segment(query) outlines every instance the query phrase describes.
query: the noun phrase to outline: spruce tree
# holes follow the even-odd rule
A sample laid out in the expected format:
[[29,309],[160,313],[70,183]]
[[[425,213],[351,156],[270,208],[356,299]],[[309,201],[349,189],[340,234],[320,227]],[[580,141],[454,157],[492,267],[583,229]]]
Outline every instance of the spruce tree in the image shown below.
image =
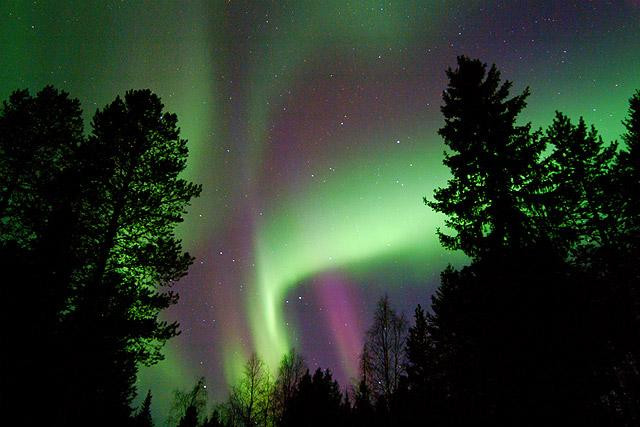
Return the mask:
[[[500,74],[494,65],[489,69],[480,61],[459,57],[457,70],[448,69],[449,85],[443,96],[445,125],[439,132],[451,152],[445,154],[444,163],[453,173],[448,185],[435,191],[435,201],[427,202],[430,207],[447,215],[446,224],[454,234],[439,233],[443,245],[450,249],[461,250],[471,258],[471,264],[458,271],[450,267],[442,273],[440,286],[433,298],[432,313],[427,316],[427,330],[433,353],[432,364],[442,400],[443,416],[460,425],[541,425],[553,417],[556,424],[586,423],[596,419],[600,388],[594,385],[595,360],[601,355],[600,343],[588,336],[593,323],[589,292],[583,292],[580,278],[573,276],[564,252],[554,248],[545,215],[554,207],[544,199],[551,186],[541,156],[546,141],[527,124],[517,125],[517,117],[524,107],[528,91],[509,99],[510,82],[501,83]],[[569,138],[562,148],[584,153],[582,164],[587,164],[603,152],[601,140],[582,123],[578,126],[567,125]],[[567,224],[594,227],[600,223],[569,191],[564,191],[563,209],[557,216]],[[569,243],[561,242],[556,246],[568,248]],[[559,187],[561,178],[555,177],[553,182]],[[598,170],[587,171],[594,179]]]
[[407,374],[409,382],[412,388],[418,389],[423,388],[428,376],[429,352],[429,339],[427,329],[427,323],[424,311],[420,305],[415,308],[414,319],[414,325],[409,328],[406,347],[407,351]]
[[368,386],[366,377],[364,377],[359,381],[355,391],[353,413],[355,421],[355,425],[363,427],[368,426],[377,425],[375,417],[375,411],[372,402],[372,396]]
[[610,297],[608,309],[611,314],[607,319],[610,334],[609,339],[612,349],[612,375],[615,380],[610,402],[612,412],[619,415],[622,425],[628,426],[637,425],[640,421],[640,374],[638,368],[640,364],[640,268],[638,262],[640,258],[640,89],[636,91],[630,99],[628,116],[623,122],[626,131],[622,138],[625,147],[618,153],[612,174],[615,185],[615,190],[612,195],[612,210],[615,214],[618,235],[610,251],[603,253],[601,265],[608,273],[605,282],[608,288]]
[[545,215],[543,219],[548,227],[547,231],[559,251],[574,260],[595,247],[610,246],[614,233],[611,215],[607,212],[610,186],[607,179],[616,150],[616,143],[606,146],[592,125],[589,129],[581,117],[575,126],[569,118],[561,113],[557,112],[552,124],[547,130],[543,140],[554,150],[545,160],[546,173],[545,180],[546,191],[543,197]]
[[[616,163],[618,187],[620,193],[619,214],[619,226],[623,231],[622,244],[625,251],[629,254],[628,261],[637,266],[633,260],[640,252],[640,90],[637,90],[629,101],[629,110],[628,117],[623,121],[626,131],[622,139],[626,147],[619,154]],[[640,269],[636,268],[631,274],[636,283],[640,280]]]
[[152,418],[151,411],[151,405],[152,397],[151,390],[149,390],[135,418],[135,427],[153,427],[154,425]]
[[425,203],[433,209],[448,216],[445,224],[455,233],[449,234],[438,230],[441,243],[448,249],[461,250],[471,258],[479,258],[490,252],[506,253],[526,246],[532,232],[532,225],[527,217],[538,158],[544,147],[537,135],[530,132],[530,124],[518,125],[516,121],[519,114],[525,106],[529,91],[527,87],[520,95],[508,98],[512,83],[508,81],[502,83],[500,73],[494,65],[487,70],[487,65],[460,55],[457,69],[447,69],[448,86],[443,95],[444,104],[441,108],[446,124],[438,131],[450,151],[445,153],[444,164],[450,169],[452,176],[447,186],[436,190],[433,201],[425,199]]
[[311,377],[308,370],[299,381],[294,394],[284,411],[281,426],[322,426],[331,425],[342,426],[346,421],[343,416],[342,397],[338,384],[333,378],[330,371],[318,368]]
[[429,325],[427,316],[419,304],[414,311],[414,325],[409,330],[406,347],[407,353],[407,363],[408,407],[412,419],[417,420],[421,418],[423,413],[427,413],[430,420],[437,425],[438,421],[438,413],[442,408],[441,400],[442,396],[439,379],[436,368],[437,360],[437,355],[434,351],[431,337],[429,333]]

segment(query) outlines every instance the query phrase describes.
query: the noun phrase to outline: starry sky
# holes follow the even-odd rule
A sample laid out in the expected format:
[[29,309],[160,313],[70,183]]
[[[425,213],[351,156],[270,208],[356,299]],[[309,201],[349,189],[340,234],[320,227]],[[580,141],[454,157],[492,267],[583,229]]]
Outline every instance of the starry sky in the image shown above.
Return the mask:
[[311,366],[330,367],[343,386],[357,375],[357,357],[377,299],[387,292],[394,307],[410,317],[417,302],[426,306],[445,265],[465,263],[462,255],[441,250],[434,231],[444,220],[422,204],[422,198],[447,181],[447,170],[441,165],[443,144],[435,132],[443,124],[439,109],[446,82],[444,71],[461,53],[496,64],[519,92],[529,85],[533,94],[521,119],[546,128],[557,110],[594,124],[606,140],[619,139],[629,97],[640,84],[640,0],[435,1],[308,0],[286,1],[162,1],[132,2],[83,0],[79,1],[5,1],[0,4],[0,95],[4,100],[12,90],[54,84],[82,100],[87,122],[95,111],[129,88],[151,88],[179,118],[183,136],[189,140],[190,157],[186,176],[204,187],[178,232],[196,261],[178,289],[182,299],[163,316],[181,323],[182,334],[166,347],[166,360],[139,373],[140,390],[153,389],[156,414],[166,414],[172,389],[191,387],[199,376],[206,376],[211,398],[223,400],[249,354],[256,350],[273,370],[286,349],[296,346]]

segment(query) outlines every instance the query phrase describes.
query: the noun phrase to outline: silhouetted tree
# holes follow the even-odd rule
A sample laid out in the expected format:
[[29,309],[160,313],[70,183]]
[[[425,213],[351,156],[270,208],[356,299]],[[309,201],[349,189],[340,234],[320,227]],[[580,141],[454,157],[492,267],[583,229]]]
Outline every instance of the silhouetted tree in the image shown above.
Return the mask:
[[500,74],[494,64],[487,73],[486,64],[460,55],[457,69],[447,69],[449,84],[443,95],[444,103],[441,109],[445,119],[445,126],[438,131],[451,151],[445,154],[444,164],[448,166],[453,176],[447,187],[436,189],[433,202],[424,198],[425,203],[436,211],[447,215],[446,225],[456,233],[451,235],[438,231],[441,243],[448,249],[461,250],[472,258],[481,257],[489,251],[507,252],[521,247],[526,243],[533,226],[527,218],[526,213],[531,203],[532,186],[536,173],[535,165],[544,145],[536,135],[530,133],[530,124],[520,126],[516,125],[517,116],[525,106],[529,92],[528,88],[521,94],[512,98],[508,98],[512,83],[508,81],[501,83]]
[[27,90],[14,92],[0,110],[0,267],[4,277],[0,290],[3,301],[21,301],[5,305],[0,318],[3,324],[19,324],[21,328],[7,328],[2,335],[0,358],[2,390],[0,401],[4,411],[22,412],[25,424],[41,422],[40,418],[54,416],[58,410],[58,393],[42,402],[42,411],[18,410],[26,401],[21,397],[28,394],[35,383],[56,384],[56,371],[64,372],[54,350],[65,345],[59,338],[61,314],[68,306],[67,301],[72,291],[70,275],[79,264],[77,249],[74,245],[78,204],[77,151],[85,143],[79,100],[69,98],[68,94],[48,86],[32,97]]
[[82,195],[83,206],[80,218],[83,237],[81,244],[84,267],[76,273],[76,292],[71,301],[73,309],[68,316],[70,333],[74,341],[83,343],[70,357],[76,367],[83,367],[76,378],[83,390],[97,390],[94,394],[85,392],[75,397],[94,413],[115,413],[115,403],[127,408],[133,396],[137,364],[151,365],[162,358],[160,350],[165,341],[178,333],[177,324],[158,320],[159,311],[177,302],[177,295],[167,288],[185,274],[193,258],[182,251],[181,244],[174,234],[175,225],[181,221],[191,198],[199,194],[201,188],[178,177],[185,167],[187,152],[186,141],[180,138],[176,115],[164,112],[159,98],[148,90],[128,91],[123,100],[119,98],[94,115],[88,147],[83,153],[83,172],[88,181]]
[[332,373],[328,370],[322,371],[319,367],[312,377],[307,369],[297,385],[295,393],[290,400],[289,405],[284,409],[281,426],[319,426],[334,425],[338,426],[343,425],[347,421],[343,418],[342,397],[338,383],[332,379]]
[[355,421],[354,422],[353,406],[351,402],[351,398],[349,396],[349,389],[345,388],[342,394],[343,398],[341,405],[341,410],[340,419],[345,426],[350,426],[354,425]]
[[404,374],[405,362],[406,322],[403,315],[398,315],[390,306],[388,296],[384,295],[378,302],[374,315],[374,322],[367,332],[363,353],[363,375],[371,392],[376,399],[384,399],[388,406],[391,397],[397,389],[400,381],[400,377]]
[[624,202],[622,216],[625,222],[623,225],[625,231],[629,233],[631,238],[637,239],[633,242],[629,243],[632,250],[638,250],[638,242],[640,231],[640,208],[637,203],[640,192],[640,90],[637,90],[629,100],[629,112],[628,116],[623,123],[626,129],[626,133],[622,136],[626,147],[619,154],[617,161],[617,166],[620,179],[621,189],[628,197]]
[[618,227],[621,231],[618,243],[621,264],[625,270],[624,274],[633,290],[633,296],[637,301],[640,279],[640,268],[636,261],[640,252],[640,105],[640,90],[637,90],[629,101],[629,113],[627,119],[623,122],[626,129],[623,139],[626,147],[619,152],[615,165],[616,192],[618,196],[614,202],[614,208],[618,215]]
[[288,353],[284,355],[279,366],[278,373],[273,389],[273,405],[274,419],[276,423],[281,422],[284,409],[289,406],[291,400],[302,377],[308,369],[307,368],[303,358],[293,347]]
[[441,284],[433,298],[432,313],[427,315],[429,338],[433,346],[433,370],[426,383],[437,388],[428,395],[437,397],[436,419],[454,420],[454,424],[511,425],[516,422],[522,425],[538,425],[551,417],[561,424],[597,420],[594,406],[599,392],[594,388],[593,359],[600,351],[588,334],[594,319],[590,318],[588,295],[580,291],[580,283],[568,275],[562,261],[543,254],[529,253],[506,259],[503,265],[488,261],[477,262],[458,271],[448,267],[442,274]]
[[406,397],[408,408],[412,421],[406,424],[417,425],[426,413],[431,423],[438,426],[440,421],[438,417],[443,405],[441,401],[443,388],[438,373],[436,365],[438,358],[434,350],[428,328],[427,316],[419,304],[414,311],[414,325],[410,327],[406,345],[407,353],[407,385],[408,389]]
[[204,417],[207,404],[207,392],[205,378],[201,376],[190,391],[174,390],[174,398],[167,422],[169,426],[185,424],[183,426],[197,425],[199,420]]
[[546,232],[554,241],[560,253],[569,255],[572,260],[582,262],[588,261],[583,255],[595,247],[610,246],[614,225],[607,209],[610,188],[608,174],[616,149],[616,143],[606,147],[594,127],[588,129],[582,117],[575,126],[568,117],[556,111],[556,116],[552,124],[547,130],[543,140],[554,149],[545,160],[546,176],[545,182],[546,192],[542,199]]
[[189,406],[186,411],[185,415],[178,421],[177,427],[198,427],[198,411],[195,406]]
[[[440,234],[441,241],[446,248],[461,250],[471,258],[472,264],[458,271],[450,267],[442,273],[441,284],[432,300],[432,314],[426,315],[431,367],[427,382],[438,388],[444,414],[435,418],[459,425],[539,425],[553,419],[556,424],[603,424],[602,413],[598,407],[602,389],[598,372],[603,352],[602,340],[594,332],[598,323],[593,311],[596,287],[566,263],[568,248],[580,243],[602,225],[602,218],[585,205],[589,197],[602,201],[601,195],[587,193],[599,185],[597,179],[607,170],[596,161],[610,159],[612,152],[606,150],[594,130],[588,131],[583,121],[576,127],[559,115],[544,140],[527,125],[516,126],[516,118],[524,107],[528,91],[508,100],[511,82],[502,83],[495,65],[488,70],[480,61],[459,57],[457,70],[448,69],[449,85],[443,96],[445,125],[439,132],[454,154],[446,153],[444,162],[454,175],[446,188],[436,189],[434,202],[426,202],[434,209],[449,216],[446,223],[455,235]],[[540,156],[546,141],[558,144],[544,165]],[[575,153],[575,158],[567,159],[568,152]],[[549,229],[561,230],[553,236]]]
[[364,377],[359,381],[355,391],[353,411],[354,425],[365,427],[375,425],[376,423],[374,408],[372,404],[372,397],[368,386],[366,377]]
[[44,367],[35,375],[57,391],[49,401],[48,422],[61,425],[85,423],[91,417],[95,425],[124,424],[130,420],[138,364],[152,364],[161,359],[160,349],[166,340],[177,334],[177,325],[158,320],[159,312],[177,301],[177,295],[166,289],[184,275],[192,259],[183,252],[173,232],[191,198],[199,195],[200,187],[177,177],[186,165],[186,140],[180,139],[176,116],[165,112],[159,98],[147,90],[130,92],[95,114],[92,135],[84,138],[78,100],[69,100],[66,93],[47,87],[34,98],[25,91],[15,92],[3,106],[0,116],[0,257],[8,275],[20,272],[24,279],[20,286],[2,287],[3,296],[13,299],[28,291],[33,311],[24,336],[49,353],[45,364],[35,349],[17,346],[15,355],[30,365],[29,372],[37,365]]
[[135,427],[153,427],[154,425],[152,418],[151,411],[151,405],[152,397],[151,390],[149,390],[143,402],[136,415],[135,420]]
[[611,196],[611,209],[616,220],[616,238],[609,247],[597,254],[591,273],[602,278],[608,288],[609,303],[605,308],[609,314],[604,320],[608,321],[610,336],[612,369],[616,384],[606,398],[612,412],[618,415],[620,425],[628,426],[637,425],[640,421],[640,268],[638,264],[640,257],[640,90],[636,90],[629,102],[629,115],[623,122],[626,131],[622,138],[624,146],[617,156],[612,174],[615,190]]
[[13,92],[8,101],[4,101],[0,113],[0,219],[0,242],[14,241],[22,248],[33,248],[47,232],[52,215],[61,209],[60,202],[69,201],[65,194],[70,192],[70,174],[72,169],[78,166],[76,155],[79,147],[84,143],[82,113],[78,99],[70,99],[68,94],[47,86],[32,97],[26,89]]
[[428,377],[429,353],[429,339],[427,329],[427,323],[425,313],[419,304],[415,309],[414,318],[414,325],[409,328],[406,346],[407,354],[407,375],[410,383],[413,388],[422,388]]

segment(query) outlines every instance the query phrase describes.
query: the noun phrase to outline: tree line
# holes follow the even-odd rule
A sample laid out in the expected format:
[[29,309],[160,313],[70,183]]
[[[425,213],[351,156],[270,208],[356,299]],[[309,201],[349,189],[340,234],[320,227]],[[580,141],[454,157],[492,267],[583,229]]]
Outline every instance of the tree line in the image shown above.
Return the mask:
[[[329,369],[318,368],[314,371],[310,370],[304,358],[296,349],[292,349],[282,357],[275,376],[257,354],[252,354],[245,363],[239,381],[232,386],[227,401],[215,405],[209,412],[205,378],[200,378],[191,390],[175,390],[173,403],[166,424],[171,426],[188,427],[267,426],[357,426],[386,425],[392,421],[389,409],[396,410],[397,393],[402,385],[406,385],[406,355],[407,325],[404,317],[395,313],[385,295],[378,303],[373,324],[367,333],[367,338],[362,355],[361,378],[359,383],[342,389]],[[149,427],[154,425],[151,416],[151,390],[134,417],[138,427]]]
[[[640,90],[632,94],[620,143],[607,143],[581,118],[576,122],[558,111],[547,129],[535,129],[517,118],[526,106],[529,89],[511,97],[512,82],[503,81],[497,68],[463,56],[447,72],[449,83],[443,94],[444,126],[438,131],[447,148],[443,161],[452,173],[446,185],[424,199],[428,207],[447,216],[445,226],[437,231],[442,246],[467,254],[470,265],[446,269],[428,308],[417,305],[411,324],[383,297],[378,303],[361,353],[359,379],[342,389],[329,370],[310,370],[295,349],[284,356],[274,378],[258,355],[252,355],[226,401],[208,412],[204,378],[189,391],[177,391],[168,421],[171,426],[379,426],[562,425],[635,426],[640,424],[640,199]],[[149,91],[131,91],[95,113],[89,134],[85,136],[79,102],[49,86],[34,96],[25,91],[15,91],[0,110],[0,257],[3,274],[2,409],[20,416],[24,425],[152,425],[150,391],[138,409],[132,408],[138,366],[158,362],[164,342],[177,334],[179,325],[158,320],[159,312],[178,301],[170,286],[185,274],[191,261],[172,231],[201,187],[178,177],[186,163],[186,141],[180,138],[176,115],[165,112],[159,98]]]
[[461,56],[455,69],[447,69],[449,82],[443,96],[444,125],[439,131],[448,149],[443,160],[452,173],[446,185],[424,200],[427,206],[446,215],[446,227],[437,231],[443,247],[464,252],[471,262],[458,270],[450,266],[441,273],[441,282],[426,311],[418,304],[411,327],[403,316],[393,311],[386,296],[379,301],[361,354],[360,379],[343,390],[325,369],[311,373],[295,350],[284,357],[274,381],[255,354],[246,364],[242,381],[232,389],[230,397],[203,425],[276,426],[461,426],[482,425],[507,426],[573,425],[590,426],[635,426],[640,424],[640,201],[640,90],[632,94],[620,144],[604,142],[593,125],[589,127],[581,117],[576,123],[558,111],[549,127],[537,130],[517,120],[526,105],[529,89],[510,97],[512,82],[502,81],[498,68]]

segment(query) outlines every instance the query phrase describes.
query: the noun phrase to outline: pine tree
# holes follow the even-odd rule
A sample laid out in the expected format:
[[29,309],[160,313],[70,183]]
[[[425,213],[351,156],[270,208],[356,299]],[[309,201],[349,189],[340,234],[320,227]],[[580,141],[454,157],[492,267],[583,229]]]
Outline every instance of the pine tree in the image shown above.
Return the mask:
[[[159,98],[148,90],[128,92],[123,100],[119,98],[94,116],[92,135],[84,137],[80,103],[49,86],[33,97],[26,91],[16,91],[3,106],[0,115],[0,256],[5,274],[19,273],[23,279],[20,287],[2,287],[2,296],[10,300],[29,300],[32,307],[23,332],[38,348],[11,343],[17,363],[26,363],[40,382],[45,382],[58,391],[47,402],[52,419],[47,422],[61,425],[83,423],[92,416],[96,425],[123,424],[130,420],[138,364],[152,364],[163,358],[160,351],[165,341],[178,333],[177,325],[158,320],[159,311],[177,302],[177,295],[168,287],[183,276],[192,260],[183,250],[173,232],[191,198],[199,194],[201,188],[178,177],[185,167],[187,152],[186,141],[180,138],[176,116],[165,112]],[[15,292],[25,291],[24,299]],[[8,310],[2,314],[12,316]]]
[[59,204],[69,201],[71,175],[76,165],[76,150],[84,143],[82,113],[78,99],[69,99],[69,94],[47,85],[33,98],[26,89],[13,92],[8,101],[4,101],[0,113],[0,219],[0,241],[14,240],[21,248],[32,248],[35,242],[43,237],[53,214],[62,208]]
[[19,324],[20,328],[7,328],[2,337],[2,350],[0,358],[2,390],[12,390],[2,394],[0,401],[3,410],[24,413],[24,424],[39,424],[45,416],[48,422],[64,405],[60,403],[61,393],[56,393],[41,403],[41,411],[19,410],[28,402],[20,397],[30,393],[33,383],[60,384],[64,358],[59,357],[57,349],[64,348],[67,343],[61,337],[60,323],[73,290],[69,276],[80,264],[77,240],[78,193],[82,181],[78,174],[78,151],[86,142],[83,133],[82,111],[78,100],[69,98],[69,94],[48,86],[33,96],[26,90],[15,91],[0,107],[0,267],[5,278],[0,289],[0,295],[4,301],[20,301],[20,304],[6,304],[0,319],[5,324]]
[[152,418],[151,411],[151,405],[152,397],[151,390],[149,390],[135,418],[135,427],[153,427],[154,425]]
[[500,74],[494,64],[487,72],[486,64],[460,55],[457,70],[447,69],[449,84],[443,95],[444,103],[441,109],[445,119],[445,126],[438,131],[451,151],[445,154],[444,164],[450,168],[452,175],[447,187],[436,189],[433,202],[425,199],[425,203],[436,211],[447,215],[446,225],[456,233],[451,235],[438,231],[441,242],[448,249],[460,250],[474,259],[493,251],[504,253],[524,247],[530,241],[533,226],[526,216],[530,208],[532,188],[537,160],[544,147],[539,138],[530,132],[530,124],[516,126],[517,117],[525,106],[529,90],[512,98],[508,98],[512,83],[508,81],[501,84]]
[[88,143],[78,156],[83,159],[80,166],[85,181],[81,196],[82,207],[77,228],[81,236],[79,245],[84,265],[75,272],[73,279],[75,289],[70,304],[72,308],[65,320],[73,351],[67,357],[79,375],[71,379],[70,397],[93,413],[104,414],[104,420],[117,416],[125,419],[135,391],[135,378],[138,364],[150,365],[162,359],[161,349],[166,340],[178,334],[177,324],[159,320],[159,312],[177,302],[177,296],[169,287],[184,275],[193,259],[183,251],[174,231],[191,199],[199,194],[200,187],[178,177],[186,165],[187,148],[185,139],[180,138],[176,115],[165,112],[159,98],[148,90],[128,91],[123,100],[119,98],[95,114]]
[[[640,90],[637,90],[629,101],[629,114],[623,123],[626,129],[623,139],[626,148],[620,152],[616,161],[618,189],[620,193],[619,214],[620,219],[619,226],[625,232],[622,240],[623,248],[629,255],[628,261],[637,266],[634,260],[640,252],[640,130]],[[640,279],[640,269],[636,268],[632,275],[637,284]]]
[[415,309],[414,318],[415,322],[413,326],[409,328],[406,347],[407,351],[407,374],[411,387],[415,389],[423,389],[428,377],[429,351],[429,339],[427,329],[427,323],[425,313],[419,304]]
[[640,364],[640,270],[638,263],[640,256],[640,89],[636,91],[630,99],[628,117],[623,121],[626,131],[623,136],[624,147],[618,154],[612,174],[616,189],[611,196],[612,211],[615,212],[617,236],[611,248],[600,257],[601,262],[593,269],[605,270],[608,274],[604,279],[610,296],[609,304],[606,308],[610,313],[606,320],[609,327],[609,339],[612,349],[611,359],[615,384],[609,398],[612,413],[619,415],[621,425],[628,426],[637,425],[640,421],[640,374],[638,368]]
[[616,144],[605,146],[594,127],[587,128],[582,117],[575,126],[568,117],[556,111],[556,116],[551,126],[547,129],[544,139],[548,146],[554,147],[552,153],[545,159],[547,191],[544,196],[545,215],[544,220],[551,229],[547,230],[561,254],[566,254],[574,260],[587,250],[591,250],[595,247],[610,246],[613,237],[614,229],[611,215],[607,213],[609,195],[607,178],[616,150]]
[[282,419],[282,426],[325,426],[330,424],[338,426],[344,425],[342,402],[342,396],[337,382],[333,380],[331,371],[318,368],[312,377],[308,371],[302,376],[290,401],[289,405],[285,408]]
[[[546,168],[540,156],[547,140],[530,131],[530,125],[517,126],[516,119],[524,107],[528,91],[509,99],[510,81],[501,85],[500,74],[494,65],[488,70],[480,61],[459,57],[457,70],[448,69],[449,85],[443,96],[445,125],[439,132],[453,153],[446,153],[444,163],[453,172],[448,186],[436,190],[432,208],[447,215],[446,223],[454,232],[453,236],[440,232],[441,243],[447,248],[461,250],[471,258],[471,264],[458,271],[450,267],[442,273],[440,286],[433,298],[432,313],[426,316],[434,383],[440,389],[432,395],[441,396],[442,417],[457,425],[540,425],[552,418],[557,425],[600,421],[597,408],[602,389],[596,380],[598,360],[602,354],[602,342],[593,334],[592,285],[586,283],[566,263],[566,252],[553,247],[567,248],[601,225],[601,218],[583,204],[587,190],[581,190],[579,185],[594,185],[601,174],[596,165],[596,159],[610,158],[594,130],[589,131],[582,121],[577,127],[560,116],[548,134],[567,134],[564,140],[554,137],[560,148],[548,162],[558,169]],[[578,165],[589,167],[576,173],[570,160],[564,157],[569,150],[581,155]],[[550,229],[576,233],[572,239],[550,235]],[[564,188],[562,174],[568,174],[578,188]],[[555,195],[562,204],[559,209],[546,199],[548,193]],[[545,176],[550,170],[558,174],[550,178]],[[587,175],[591,181],[576,182]],[[555,214],[556,223],[547,220]]]
[[[22,372],[33,372],[34,377],[56,389],[45,410],[29,413],[35,419],[49,413],[49,424],[72,425],[95,419],[94,425],[121,425],[130,422],[138,364],[154,364],[162,358],[161,349],[165,341],[178,333],[177,324],[158,320],[159,311],[177,302],[177,295],[168,287],[183,276],[192,260],[182,249],[174,231],[191,199],[199,194],[201,188],[178,177],[186,165],[187,142],[180,138],[176,115],[165,112],[159,98],[147,90],[128,92],[123,99],[118,98],[94,116],[92,134],[85,138],[79,102],[48,86],[33,97],[26,91],[16,91],[0,109],[0,256],[5,276],[22,276],[21,286],[2,286],[2,297],[6,300],[30,301],[30,307],[22,335],[30,340],[23,344],[11,338],[11,364],[3,354],[2,366]],[[17,397],[21,395],[19,384],[3,373],[3,385],[10,385]],[[3,314],[18,322],[21,316],[4,309]],[[26,376],[19,381],[26,385],[35,383]],[[3,398],[2,404],[12,405]]]

